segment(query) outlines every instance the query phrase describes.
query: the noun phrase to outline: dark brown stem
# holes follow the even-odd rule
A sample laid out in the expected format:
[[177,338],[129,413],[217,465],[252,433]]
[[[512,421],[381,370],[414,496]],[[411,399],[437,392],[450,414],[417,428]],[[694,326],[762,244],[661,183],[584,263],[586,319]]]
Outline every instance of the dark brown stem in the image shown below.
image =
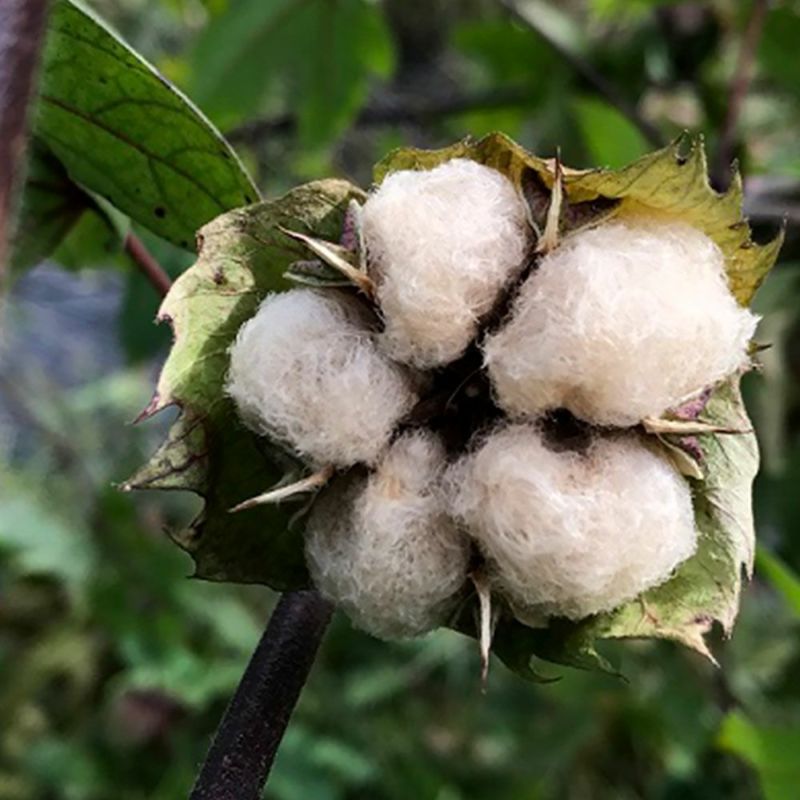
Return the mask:
[[134,233],[130,233],[125,237],[124,248],[131,257],[138,268],[162,297],[167,294],[172,284],[170,277],[147,249],[141,240]]
[[1,0],[0,5],[0,281],[3,276],[6,260],[6,253],[11,234],[15,196],[19,188],[24,165],[30,102],[34,92],[38,64],[43,41],[48,7],[48,0]]
[[727,110],[720,132],[712,174],[714,185],[719,190],[725,190],[730,183],[731,173],[730,167],[736,150],[738,124],[742,108],[752,80],[756,53],[769,5],[769,0],[754,0],[752,11],[745,30],[733,78],[729,87]]
[[636,127],[647,141],[654,147],[662,147],[666,143],[659,129],[643,117],[635,106],[627,100],[618,88],[597,71],[593,66],[561,43],[540,25],[533,14],[522,11],[514,0],[500,0],[512,18],[531,30],[551,48],[566,63]]
[[190,800],[258,800],[290,717],[312,666],[333,610],[332,605],[315,591],[298,591],[284,594],[278,603],[231,702],[225,713],[190,796]]

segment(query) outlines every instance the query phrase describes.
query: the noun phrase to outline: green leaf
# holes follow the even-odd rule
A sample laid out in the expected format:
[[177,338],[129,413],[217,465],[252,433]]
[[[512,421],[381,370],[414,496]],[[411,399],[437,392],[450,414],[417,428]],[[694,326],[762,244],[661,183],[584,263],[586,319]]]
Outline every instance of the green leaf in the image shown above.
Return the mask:
[[74,183],[61,163],[40,141],[34,141],[24,188],[19,217],[12,248],[12,270],[19,272],[34,266],[49,256],[65,268],[80,269],[89,266],[106,265],[120,253],[129,226],[127,218],[100,197]]
[[[308,50],[301,48],[306,57],[296,66],[295,74],[299,84],[299,96],[304,99],[300,106],[300,140],[306,146],[325,143],[345,130],[365,100],[370,80],[376,77],[389,78],[393,64],[391,41],[377,6],[362,0],[324,0],[313,12],[314,27]],[[313,59],[308,58],[309,52],[316,54]]]
[[719,747],[737,755],[748,763],[757,771],[766,800],[794,800],[797,795],[797,788],[800,783],[800,762],[797,757],[800,747],[800,728],[790,728],[764,727],[756,725],[740,712],[733,712],[726,717],[719,732],[717,743]]
[[46,258],[61,242],[69,232],[94,205],[89,195],[72,182],[63,166],[41,143],[33,142],[28,167],[12,249],[11,268],[15,271],[20,271],[36,265]]
[[[117,320],[119,339],[129,363],[135,363],[167,352],[172,340],[168,327],[154,324],[161,300],[146,277],[137,269],[127,269],[122,304]],[[145,231],[139,230],[143,244],[170,277],[175,278],[191,266],[194,260],[192,255]]]
[[257,110],[259,103],[282,80],[299,118],[301,140],[307,146],[324,143],[342,131],[358,110],[365,98],[370,78],[390,75],[392,64],[391,40],[378,8],[365,0],[278,0],[274,2],[244,0],[231,5],[199,39],[191,58],[193,79],[192,94],[216,119],[233,120]]
[[509,20],[483,20],[479,22],[462,23],[454,33],[455,43],[461,51],[477,63],[482,64],[491,77],[490,87],[494,87],[501,83],[518,85],[529,84],[531,93],[530,108],[534,108],[534,100],[546,92],[547,84],[541,80],[542,72],[559,67],[557,58],[551,49],[540,46],[535,33],[529,29],[516,25]]
[[800,619],[800,577],[775,555],[762,547],[758,547],[756,554],[756,572],[768,580],[771,585],[782,597],[795,616]]
[[158,72],[83,7],[67,0],[57,0],[52,7],[49,33],[41,72],[41,92],[34,121],[34,133],[64,167],[71,181],[99,195],[156,234],[184,248],[193,249],[196,230],[222,212],[253,202],[259,195],[232,149],[199,110]]
[[123,255],[123,245],[129,229],[128,219],[98,198],[92,198],[95,202],[94,207],[86,211],[61,242],[51,255],[52,260],[66,268],[77,270],[89,267],[125,266],[127,262]]
[[576,97],[573,106],[587,148],[593,162],[615,168],[626,165],[632,157],[643,156],[649,149],[647,142],[637,128],[623,115],[607,103],[595,97]]
[[596,650],[591,635],[565,621],[554,621],[545,629],[533,629],[512,618],[505,618],[497,625],[492,644],[492,652],[511,670],[527,680],[539,683],[552,682],[558,678],[540,675],[533,667],[535,658],[580,669],[597,670],[616,676],[616,672],[611,666]]
[[289,529],[292,507],[264,506],[230,515],[232,506],[267,489],[281,478],[282,469],[273,447],[243,426],[224,388],[228,362],[228,349],[241,325],[254,314],[267,292],[291,287],[284,275],[289,265],[306,255],[305,247],[282,232],[281,227],[335,241],[341,233],[349,200],[363,198],[361,191],[344,180],[326,180],[299,187],[278,200],[223,214],[200,231],[200,259],[177,280],[160,310],[160,319],[171,322],[176,339],[145,417],[174,404],[182,410],[167,439],[148,464],[129,480],[123,489],[187,489],[205,497],[205,511],[189,530],[173,536],[195,559],[196,575],[205,579],[264,583],[281,590],[302,585],[306,579],[301,531]]
[[788,3],[782,6],[772,8],[767,15],[764,24],[758,52],[758,63],[767,76],[795,95],[800,95],[800,76],[796,67],[796,51],[798,39],[800,35],[800,16],[798,16],[797,4]]
[[160,352],[165,352],[170,342],[169,331],[153,323],[159,299],[152,286],[142,273],[136,270],[129,270],[125,277],[125,282],[122,303],[117,321],[120,341],[129,363],[137,363],[153,357]]
[[615,20],[622,18],[643,16],[658,7],[678,4],[682,0],[591,0],[590,6],[593,12],[600,17]]
[[565,52],[575,56],[579,56],[586,51],[589,45],[585,31],[573,14],[559,4],[555,4],[544,0],[525,0],[525,2],[518,2],[510,3],[522,20],[533,20],[532,28],[543,33],[549,40],[555,43]]
[[93,568],[93,555],[86,532],[51,508],[47,497],[31,491],[30,487],[11,474],[4,472],[0,484],[0,552],[9,554],[16,564],[16,569],[20,574],[36,576],[54,576],[60,579],[73,591],[83,590]]

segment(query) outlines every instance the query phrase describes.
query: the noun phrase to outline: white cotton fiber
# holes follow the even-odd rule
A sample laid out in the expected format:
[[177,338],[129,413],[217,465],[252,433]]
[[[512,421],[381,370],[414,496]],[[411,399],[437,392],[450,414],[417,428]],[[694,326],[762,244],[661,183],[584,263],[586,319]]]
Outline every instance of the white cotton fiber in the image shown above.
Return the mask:
[[300,289],[268,296],[252,319],[243,325],[230,351],[230,366],[227,389],[245,422],[258,433],[282,440],[315,465],[347,466],[359,462],[373,462],[385,447],[397,422],[411,409],[417,398],[406,371],[386,358],[377,347],[366,316],[356,298],[331,290]]
[[693,554],[697,543],[689,486],[666,461],[643,445],[634,433],[596,438],[583,454],[571,451],[553,452],[545,443],[537,427],[517,423],[488,435],[477,450],[452,466],[448,478],[451,512],[466,528],[486,555],[493,585],[517,607],[538,615],[555,615],[577,619],[611,609],[668,579],[676,566]]
[[469,160],[454,159],[429,171],[400,171],[389,175],[362,208],[362,230],[367,249],[370,275],[377,285],[377,299],[385,319],[385,332],[381,340],[388,353],[399,361],[421,367],[444,365],[461,355],[475,335],[479,318],[489,312],[502,289],[522,268],[525,260],[528,234],[524,205],[512,183],[502,173]]
[[599,425],[630,426],[649,416],[657,416],[692,393],[710,385],[748,364],[748,345],[755,331],[757,317],[738,305],[727,287],[722,253],[710,238],[686,224],[671,222],[613,222],[572,235],[544,259],[523,286],[513,308],[511,321],[484,343],[485,358],[499,405],[514,416],[536,415],[553,408],[565,407],[581,418]]
[[422,634],[442,624],[468,574],[469,542],[446,516],[439,481],[446,457],[441,442],[430,432],[415,431],[398,438],[369,478],[345,478],[329,488],[315,503],[306,530],[306,555],[312,578],[318,589],[342,608],[358,626],[380,638],[400,638]]

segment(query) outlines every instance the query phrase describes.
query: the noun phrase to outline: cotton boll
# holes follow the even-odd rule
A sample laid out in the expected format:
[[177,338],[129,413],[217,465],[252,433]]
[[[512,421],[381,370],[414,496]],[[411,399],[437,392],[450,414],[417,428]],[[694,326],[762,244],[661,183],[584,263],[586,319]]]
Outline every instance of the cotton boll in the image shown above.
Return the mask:
[[244,420],[255,432],[282,440],[316,465],[346,466],[359,462],[373,462],[388,443],[395,425],[412,407],[417,397],[407,372],[380,353],[359,302],[345,293],[299,289],[266,297],[255,316],[243,325],[230,351],[230,366],[227,389]]
[[466,580],[470,544],[446,515],[438,481],[446,459],[442,443],[432,433],[416,431],[398,438],[369,478],[348,476],[332,486],[315,503],[306,530],[306,556],[316,588],[340,606],[358,626],[380,638],[400,638],[422,634],[444,623],[453,599]]
[[550,450],[536,426],[516,424],[490,434],[477,449],[452,467],[448,477],[451,512],[470,532],[486,555],[493,583],[515,605],[537,615],[556,615],[577,619],[614,608],[668,579],[676,566],[692,555],[696,547],[696,533],[689,487],[673,468],[632,434],[595,438],[584,452]]
[[499,405],[514,416],[536,415],[553,408],[566,407],[577,416],[599,425],[630,426],[649,416],[657,416],[691,394],[731,374],[748,364],[748,349],[758,318],[738,305],[727,287],[722,253],[708,236],[680,222],[613,222],[572,235],[544,259],[523,286],[513,308],[511,321],[484,343],[484,354]]
[[421,367],[432,367],[448,363],[461,355],[475,335],[479,318],[490,310],[503,287],[522,269],[529,239],[524,205],[512,183],[497,171],[468,160],[454,159],[429,171],[400,171],[389,175],[363,206],[361,218],[371,276],[377,285],[377,298],[387,325],[381,342],[394,359]]

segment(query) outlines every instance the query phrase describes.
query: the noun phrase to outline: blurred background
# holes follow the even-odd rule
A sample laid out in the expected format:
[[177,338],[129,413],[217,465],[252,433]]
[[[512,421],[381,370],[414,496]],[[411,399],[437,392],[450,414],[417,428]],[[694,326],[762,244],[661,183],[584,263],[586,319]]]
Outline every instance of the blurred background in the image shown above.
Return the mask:
[[[760,436],[764,461],[755,496],[760,546],[755,580],[746,591],[734,640],[713,642],[721,670],[666,643],[621,643],[605,649],[629,680],[541,666],[556,683],[530,685],[494,663],[487,695],[481,694],[475,643],[448,631],[398,646],[376,642],[336,618],[280,753],[265,796],[277,800],[459,800],[796,799],[800,794],[800,233],[800,2],[731,0],[702,3],[613,0],[514,3],[480,0],[97,0],[90,4],[198,103],[236,146],[267,198],[308,179],[337,173],[369,186],[371,164],[396,145],[438,146],[500,128],[543,157],[560,152],[570,166],[621,165],[686,131],[704,133],[714,185],[728,184],[728,162],[737,157],[746,177],[746,206],[758,238],[769,238],[786,218],[788,236],[781,262],[759,295],[763,370],[746,378],[746,396]],[[185,797],[212,733],[276,599],[267,589],[189,582],[190,562],[162,532],[185,522],[198,505],[191,496],[121,495],[114,487],[153,451],[170,419],[129,425],[147,401],[171,336],[151,323],[160,298],[111,237],[102,237],[88,216],[49,261],[19,277],[5,301],[0,353],[0,800],[177,800]],[[190,264],[190,256],[138,231],[173,277]]]

